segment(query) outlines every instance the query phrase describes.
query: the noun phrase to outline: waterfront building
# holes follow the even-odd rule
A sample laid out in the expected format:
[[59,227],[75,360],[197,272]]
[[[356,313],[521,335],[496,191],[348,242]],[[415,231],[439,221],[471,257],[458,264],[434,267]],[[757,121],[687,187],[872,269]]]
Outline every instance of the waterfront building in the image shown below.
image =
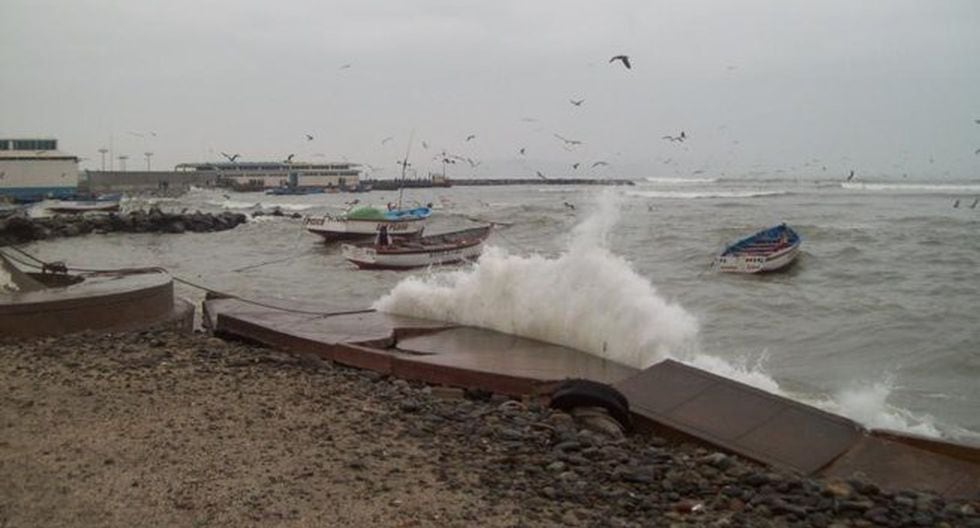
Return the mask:
[[34,201],[49,197],[64,197],[75,193],[78,181],[78,157],[58,150],[57,140],[48,138],[8,139],[0,138],[0,199],[11,199],[17,201]]
[[219,184],[238,189],[259,190],[286,186],[297,187],[314,187],[353,190],[359,187],[361,171],[358,164],[342,162],[310,163],[306,162],[238,162],[186,163],[178,164],[174,169],[179,172],[192,172],[215,175]]

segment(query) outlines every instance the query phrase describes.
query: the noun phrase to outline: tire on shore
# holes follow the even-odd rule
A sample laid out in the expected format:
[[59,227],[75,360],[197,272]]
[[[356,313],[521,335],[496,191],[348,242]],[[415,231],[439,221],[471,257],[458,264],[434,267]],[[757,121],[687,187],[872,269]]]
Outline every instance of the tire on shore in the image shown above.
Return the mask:
[[601,407],[628,432],[632,429],[632,423],[628,401],[625,396],[610,385],[584,379],[568,379],[559,384],[551,396],[549,407],[569,412],[576,408],[585,407]]

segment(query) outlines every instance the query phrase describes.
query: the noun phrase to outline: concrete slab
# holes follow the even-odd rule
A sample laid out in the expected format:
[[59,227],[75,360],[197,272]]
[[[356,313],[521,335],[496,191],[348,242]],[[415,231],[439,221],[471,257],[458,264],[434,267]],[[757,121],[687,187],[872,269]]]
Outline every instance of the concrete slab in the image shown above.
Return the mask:
[[488,390],[514,396],[540,393],[547,384],[573,377],[581,377],[606,382],[618,381],[634,374],[636,370],[569,348],[479,328],[459,327],[452,324],[368,311],[349,313],[311,315],[270,309],[231,299],[213,299],[205,302],[205,317],[213,330],[263,343],[269,346],[305,353],[313,353],[339,363],[430,383]]
[[620,381],[637,373],[637,369],[625,366],[570,348],[481,328],[469,327],[458,327],[431,334],[399,340],[397,344],[398,349],[422,355],[411,359],[415,362],[433,367],[485,373],[544,382],[558,381],[570,378],[584,378],[607,383]]
[[934,492],[949,497],[980,497],[980,465],[927,451],[897,442],[872,436],[861,438],[849,451],[820,473],[824,477],[848,478],[859,471],[886,489],[915,489]]
[[17,292],[0,295],[0,335],[16,337],[49,336],[66,334],[88,330],[102,331],[147,328],[173,322],[182,329],[186,323],[188,305],[174,298],[172,278],[164,272],[150,272],[145,273],[103,274],[85,276],[85,281],[69,286]]
[[661,426],[760,462],[806,473],[811,473],[827,465],[851,446],[863,435],[863,429],[852,421],[668,359],[614,386],[628,398],[634,413]]

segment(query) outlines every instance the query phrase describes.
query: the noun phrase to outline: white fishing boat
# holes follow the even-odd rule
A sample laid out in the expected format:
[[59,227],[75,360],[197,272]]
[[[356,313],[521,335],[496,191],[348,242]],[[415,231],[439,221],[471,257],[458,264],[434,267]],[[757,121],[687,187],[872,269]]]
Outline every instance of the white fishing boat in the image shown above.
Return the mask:
[[327,241],[362,239],[373,237],[384,227],[392,237],[411,237],[420,235],[431,212],[430,207],[418,207],[410,209],[391,209],[386,211],[370,207],[362,207],[336,216],[332,215],[308,216],[304,218],[304,227],[310,232],[321,236]]
[[407,269],[454,263],[477,259],[482,252],[484,242],[489,235],[492,226],[484,226],[413,239],[392,239],[384,229],[378,233],[374,242],[365,244],[343,244],[342,255],[361,269]]
[[45,205],[44,207],[47,211],[60,214],[78,214],[92,212],[115,212],[120,210],[121,194],[112,194],[110,195],[92,196],[80,195],[74,196],[67,199],[58,200]]
[[725,250],[715,261],[715,268],[722,272],[745,273],[755,273],[773,271],[786,267],[793,262],[800,252],[801,240],[798,234],[784,223],[758,232],[728,246]]

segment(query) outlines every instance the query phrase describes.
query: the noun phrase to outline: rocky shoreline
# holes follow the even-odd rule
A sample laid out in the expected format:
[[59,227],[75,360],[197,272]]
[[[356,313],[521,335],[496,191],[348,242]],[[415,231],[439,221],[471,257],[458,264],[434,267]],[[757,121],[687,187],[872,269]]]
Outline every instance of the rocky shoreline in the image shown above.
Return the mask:
[[167,233],[178,234],[186,232],[213,232],[231,229],[247,221],[246,215],[240,213],[224,212],[216,214],[196,212],[192,213],[176,213],[166,212],[156,207],[145,210],[135,210],[122,214],[118,213],[73,215],[57,215],[52,217],[32,218],[24,216],[14,216],[0,220],[0,246],[23,243],[54,238],[69,237],[91,234],[121,233]]
[[199,335],[149,332],[106,336],[80,335],[0,345],[0,526],[155,525],[220,526],[254,525],[307,526],[754,526],[849,527],[886,526],[980,527],[979,501],[951,501],[923,491],[884,491],[856,475],[848,481],[821,481],[777,471],[725,454],[644,434],[618,438],[584,428],[568,414],[488,394],[421,385],[334,365],[312,357],[295,357],[259,347]]

